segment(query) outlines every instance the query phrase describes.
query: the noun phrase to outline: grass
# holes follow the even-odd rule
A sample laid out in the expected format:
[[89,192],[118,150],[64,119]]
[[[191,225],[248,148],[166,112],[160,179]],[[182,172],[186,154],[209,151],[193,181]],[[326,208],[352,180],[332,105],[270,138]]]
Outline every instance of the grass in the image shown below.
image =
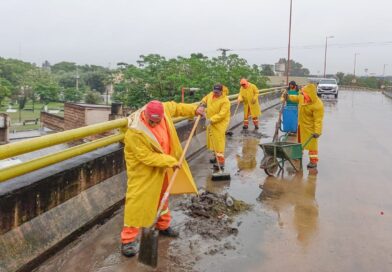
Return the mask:
[[[10,108],[18,110],[18,105],[11,105],[6,102],[8,101],[3,101],[3,105],[0,108],[0,113],[6,113],[10,116],[11,120],[11,131],[15,130],[16,131],[22,131],[38,129],[40,125],[38,121],[37,125],[29,123],[23,126],[23,121],[28,120],[34,120],[40,117],[40,113],[44,108],[44,104],[40,103],[35,103],[34,107],[35,109],[33,113],[33,105],[31,101],[27,102],[21,113],[21,122],[19,122],[19,112],[5,112]],[[58,102],[50,102],[48,105],[48,110],[64,110],[64,103]],[[63,111],[59,111],[58,115],[63,116]]]

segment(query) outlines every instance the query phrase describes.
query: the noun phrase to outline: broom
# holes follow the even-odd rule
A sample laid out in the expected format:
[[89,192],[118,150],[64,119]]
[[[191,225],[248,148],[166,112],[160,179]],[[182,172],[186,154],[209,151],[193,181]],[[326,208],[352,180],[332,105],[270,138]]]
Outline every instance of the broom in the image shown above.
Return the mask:
[[[237,113],[239,107],[239,103],[237,103],[237,106],[236,106],[234,114],[233,114],[232,118],[235,117],[235,116]],[[229,130],[229,131],[226,132],[226,135],[231,136],[233,135],[233,132]]]
[[210,138],[214,152],[217,163],[219,168],[219,172],[213,173],[212,176],[212,181],[217,181],[230,180],[231,178],[230,174],[222,171],[222,168],[219,162],[217,154],[215,151],[216,149],[215,150],[214,140],[211,134],[211,130],[207,128],[208,129]]
[[[140,251],[138,257],[138,261],[144,264],[155,268],[157,266],[158,258],[158,240],[159,232],[156,228],[156,224],[159,218],[162,211],[163,207],[166,202],[168,198],[175,179],[178,173],[179,169],[177,167],[174,171],[167,188],[161,200],[157,214],[152,225],[148,228],[143,228],[141,238]],[[194,124],[179,161],[179,165],[181,166],[185,158],[186,153],[190,144],[192,137],[194,134],[200,120],[201,116],[199,115],[196,119]]]

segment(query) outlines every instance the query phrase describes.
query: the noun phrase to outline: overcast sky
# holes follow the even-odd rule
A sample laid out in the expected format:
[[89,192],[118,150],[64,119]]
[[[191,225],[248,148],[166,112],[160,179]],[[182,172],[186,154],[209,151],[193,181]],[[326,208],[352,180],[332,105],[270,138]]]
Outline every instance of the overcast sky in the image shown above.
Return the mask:
[[[96,64],[114,68],[116,63],[122,61],[134,64],[141,54],[157,53],[166,57],[187,56],[194,52],[200,52],[210,56],[218,56],[217,48],[229,48],[252,64],[274,63],[281,57],[287,57],[289,6],[290,0],[95,0],[0,0],[0,56],[8,58],[16,58],[41,64],[45,59],[53,64],[60,61],[70,61],[82,64]],[[332,34],[335,38],[329,40],[327,67],[328,74],[340,71],[353,73],[354,53],[359,53],[357,60],[357,74],[365,74],[366,67],[369,73],[381,74],[386,63],[386,74],[392,75],[392,0],[293,0],[292,58],[300,62],[314,74],[323,73],[325,36]]]

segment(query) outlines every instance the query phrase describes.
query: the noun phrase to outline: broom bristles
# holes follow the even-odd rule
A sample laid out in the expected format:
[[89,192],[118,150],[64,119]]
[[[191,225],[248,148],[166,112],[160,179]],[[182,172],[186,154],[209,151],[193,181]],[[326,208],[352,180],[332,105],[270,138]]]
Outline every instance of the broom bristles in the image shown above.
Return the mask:
[[229,180],[231,179],[231,177],[229,173],[224,173],[225,172],[221,173],[213,173],[212,176],[212,181],[216,181]]

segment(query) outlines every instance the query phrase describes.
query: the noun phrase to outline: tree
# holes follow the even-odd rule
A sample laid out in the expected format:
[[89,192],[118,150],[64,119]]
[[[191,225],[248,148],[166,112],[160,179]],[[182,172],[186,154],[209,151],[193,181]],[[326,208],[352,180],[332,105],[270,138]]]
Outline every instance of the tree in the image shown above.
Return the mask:
[[245,59],[241,58],[237,54],[232,54],[225,57],[219,56],[220,57],[210,59],[202,54],[196,53],[188,57],[180,57],[168,59],[156,54],[146,55],[142,55],[137,62],[139,66],[129,65],[120,69],[124,76],[122,82],[117,82],[114,86],[114,98],[125,103],[133,109],[136,109],[152,99],[156,99],[164,101],[172,100],[181,101],[181,87],[196,87],[200,89],[192,96],[187,96],[185,101],[190,102],[199,101],[204,95],[211,91],[214,84],[219,83],[226,84],[233,94],[238,91],[240,78],[245,77],[260,88],[266,87],[266,79],[257,65],[250,66]]
[[85,97],[85,103],[90,104],[98,104],[102,102],[103,100],[99,92],[93,91],[87,91]]
[[343,72],[339,72],[336,74],[337,80],[338,78],[338,83],[341,84],[343,83],[343,81],[345,74]]
[[105,83],[107,79],[107,74],[101,71],[95,71],[91,72],[87,72],[81,75],[81,77],[85,82],[85,83],[91,90],[95,90],[102,94],[105,92],[105,87],[106,87]]
[[60,62],[51,66],[51,70],[53,73],[66,72],[75,72],[77,68],[77,65],[73,62]]
[[[301,77],[305,76],[309,76],[310,72],[309,69],[303,67],[303,65],[298,62],[293,61],[295,60],[290,60],[290,76],[301,76]],[[286,66],[287,68],[287,59],[283,58],[279,59],[278,63],[284,63]],[[287,70],[284,74],[286,76],[287,74]]]
[[2,102],[6,97],[10,97],[11,93],[12,86],[10,82],[8,80],[1,78],[0,79],[0,107],[2,107]]
[[79,102],[83,99],[84,91],[81,89],[77,90],[76,88],[66,88],[64,91],[64,99],[67,103],[68,101],[73,102]]
[[38,73],[36,73],[36,77],[33,81],[32,86],[32,88],[35,94],[33,94],[39,97],[40,101],[46,105],[50,102],[57,101],[58,101],[59,97],[59,88],[58,84],[51,75],[50,73],[43,71],[38,71]]
[[261,66],[262,70],[261,73],[262,75],[267,76],[273,76],[275,75],[274,70],[274,66],[270,64],[264,64],[262,65]]

